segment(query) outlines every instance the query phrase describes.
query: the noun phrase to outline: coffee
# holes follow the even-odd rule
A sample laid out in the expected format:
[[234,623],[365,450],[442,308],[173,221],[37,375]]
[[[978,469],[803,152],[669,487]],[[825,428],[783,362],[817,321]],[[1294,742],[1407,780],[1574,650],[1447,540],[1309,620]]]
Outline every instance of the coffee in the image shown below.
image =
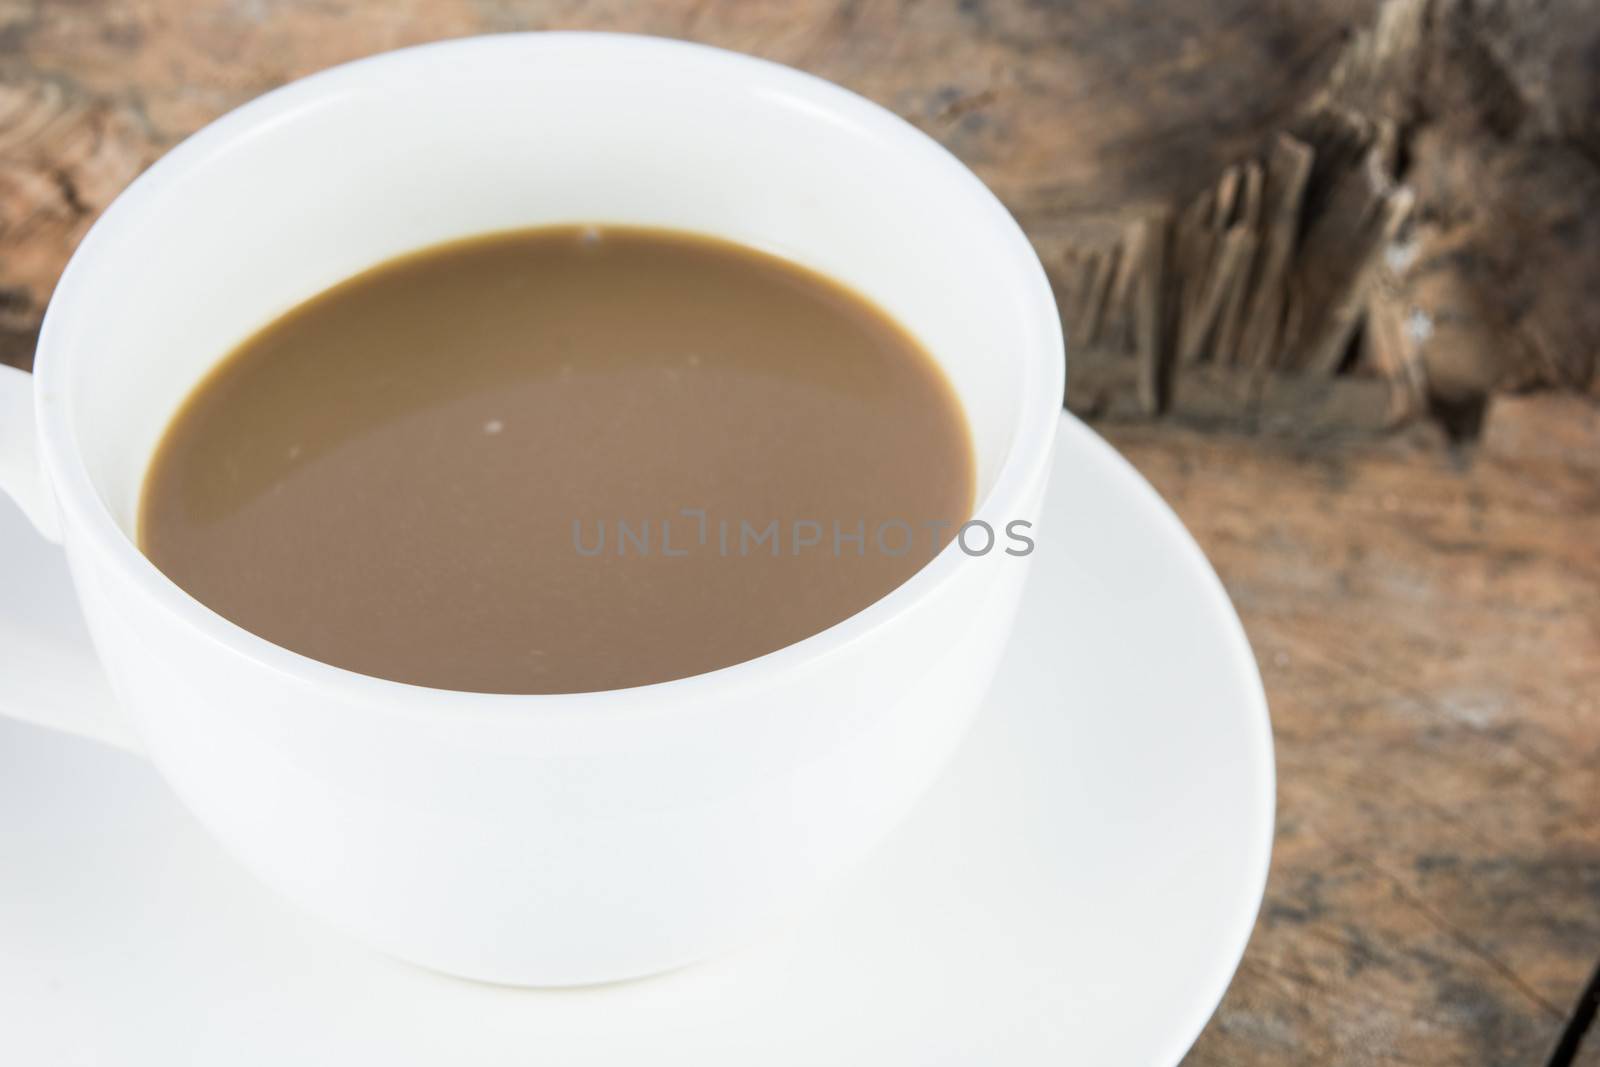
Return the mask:
[[197,387],[173,418],[146,475],[138,523],[141,549],[172,580],[219,614],[281,646],[356,672],[432,687],[483,692],[552,693],[609,690],[680,678],[746,661],[818,633],[890,593],[945,546],[973,507],[974,459],[963,412],[942,372],[915,340],[868,300],[827,278],[771,255],[706,237],[641,228],[567,226],[508,232],[436,246],[377,266],[295,307],[244,342]]

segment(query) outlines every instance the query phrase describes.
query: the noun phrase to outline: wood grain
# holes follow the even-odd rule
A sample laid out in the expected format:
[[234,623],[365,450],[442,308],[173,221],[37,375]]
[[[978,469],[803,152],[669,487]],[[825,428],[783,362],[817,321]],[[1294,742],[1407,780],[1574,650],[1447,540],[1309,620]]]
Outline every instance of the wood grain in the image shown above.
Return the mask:
[[[1067,293],[1078,341],[1157,352],[1146,360],[1075,360],[1071,397],[1169,498],[1211,556],[1240,609],[1265,674],[1278,737],[1280,828],[1265,908],[1235,984],[1189,1059],[1192,1064],[1544,1064],[1600,955],[1600,416],[1575,400],[1497,398],[1473,450],[1453,447],[1426,425],[1389,434],[1395,412],[1416,403],[1375,379],[1255,372],[1275,360],[1299,203],[1313,161],[1275,136],[1324,84],[1352,25],[1370,22],[1375,3],[1224,0],[1203,4],[1021,0],[406,0],[362,5],[351,0],[0,0],[0,360],[27,366],[40,314],[69,251],[110,197],[160,153],[207,120],[293,77],[376,50],[480,31],[568,28],[633,30],[716,43],[806,68],[876,98],[937,137],[979,172],[1022,219]],[[1583,288],[1540,286],[1539,258],[1583,268],[1594,256],[1591,178],[1600,132],[1590,31],[1554,41],[1526,20],[1492,21],[1522,1],[1482,2],[1498,51],[1481,61],[1506,92],[1467,101],[1476,116],[1516,100],[1523,132],[1479,147],[1445,129],[1418,143],[1411,176],[1426,206],[1480,187],[1490,194],[1465,218],[1425,214],[1416,270],[1371,283],[1387,301],[1370,360],[1404,374],[1445,352],[1458,354],[1431,372],[1500,374],[1495,346],[1516,340],[1540,375],[1580,378],[1594,358],[1593,300]],[[1153,240],[1141,218],[1210,197],[1190,236],[1160,244],[1165,263],[1200,263],[1216,280],[1188,297],[1193,323],[1175,346],[1186,361],[1227,339],[1220,356],[1185,371],[1182,404],[1162,423],[1140,421],[1170,387],[1159,340],[1182,304],[1162,299],[1121,251],[1093,252]],[[1239,279],[1248,252],[1270,280],[1264,308]],[[1434,332],[1424,353],[1407,327],[1414,304],[1427,308]],[[1508,219],[1527,244],[1487,247],[1481,235]],[[1557,148],[1530,171],[1520,148],[1540,136]],[[1557,21],[1582,28],[1583,0],[1559,0]],[[1600,1038],[1590,1037],[1573,1062],[1600,1067]],[[1244,219],[1261,225],[1256,245],[1229,236]],[[1376,70],[1388,52],[1360,52]]]
[[[1370,19],[1353,25],[1322,85],[1286,122],[1275,143],[1232,161],[1192,198],[1154,209],[1128,204],[1127,212],[1152,211],[1175,217],[1174,254],[1158,265],[1173,328],[1158,336],[1158,345],[1120,343],[1128,358],[1163,368],[1175,361],[1183,370],[1159,400],[1181,406],[1188,366],[1207,360],[1262,369],[1383,376],[1394,386],[1391,414],[1399,419],[1429,410],[1462,436],[1477,433],[1486,396],[1536,387],[1600,394],[1600,312],[1590,297],[1600,282],[1600,158],[1594,77],[1600,41],[1592,0],[1383,0]],[[1057,255],[1071,261],[1118,252],[1130,260],[1139,246],[1120,245],[1113,230],[1080,217]],[[1253,221],[1239,208],[1240,175],[1263,169],[1274,208]],[[1213,294],[1241,289],[1243,323],[1215,332]],[[1130,306],[1097,307],[1102,318],[1139,317],[1148,306],[1140,286]],[[1069,324],[1084,279],[1058,269]],[[1224,225],[1231,231],[1230,256],[1218,255]],[[1116,334],[1099,347],[1117,349]]]
[[1600,953],[1600,507],[1600,412],[1577,400],[1501,398],[1474,456],[1452,453],[1431,429],[1388,439],[1305,441],[1132,424],[1109,427],[1108,436],[1170,500],[1217,567],[1245,622],[1265,678],[1276,731],[1280,797],[1274,864],[1262,916],[1236,983],[1190,1058],[1192,1064],[1543,1064]]

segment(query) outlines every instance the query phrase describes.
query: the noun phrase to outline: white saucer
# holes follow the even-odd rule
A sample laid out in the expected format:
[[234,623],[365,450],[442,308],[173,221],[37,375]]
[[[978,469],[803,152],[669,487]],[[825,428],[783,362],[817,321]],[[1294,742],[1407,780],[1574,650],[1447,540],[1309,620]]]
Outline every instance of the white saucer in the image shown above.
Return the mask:
[[[144,764],[121,751],[0,721],[0,1061],[19,1064],[277,1064],[736,1065],[1171,1065],[1183,1055],[1219,1001],[1243,950],[1264,889],[1275,804],[1270,728],[1254,660],[1220,584],[1179,523],[1138,474],[1082,424],[1066,418],[1022,618],[987,708],[952,768],[904,827],[859,871],[791,925],[729,957],[660,978],[589,990],[546,993],[487,987],[433,975],[378,956],[296,913],[222,856]],[[63,564],[40,548],[14,508],[0,502],[0,614],[68,596]]]

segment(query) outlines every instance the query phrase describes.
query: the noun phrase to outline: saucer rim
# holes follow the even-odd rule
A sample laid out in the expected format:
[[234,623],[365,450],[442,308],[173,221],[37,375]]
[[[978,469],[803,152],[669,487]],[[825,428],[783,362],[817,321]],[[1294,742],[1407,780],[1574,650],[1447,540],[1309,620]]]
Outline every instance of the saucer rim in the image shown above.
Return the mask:
[[1177,1024],[1159,1062],[1177,1065],[1192,1048],[1220,1006],[1240,966],[1264,904],[1276,827],[1277,784],[1275,744],[1264,684],[1244,626],[1220,576],[1176,511],[1131,461],[1078,417],[1064,410],[1057,437],[1057,450],[1080,448],[1115,471],[1114,482],[1126,488],[1127,498],[1150,515],[1199,588],[1204,588],[1210,610],[1225,635],[1237,692],[1248,704],[1237,713],[1248,729],[1249,763],[1256,776],[1252,790],[1256,815],[1245,841],[1252,875],[1249,894],[1242,894],[1226,923],[1226,936],[1218,936],[1219,945],[1226,945],[1203,983],[1197,980],[1194,1004],[1182,1026]]

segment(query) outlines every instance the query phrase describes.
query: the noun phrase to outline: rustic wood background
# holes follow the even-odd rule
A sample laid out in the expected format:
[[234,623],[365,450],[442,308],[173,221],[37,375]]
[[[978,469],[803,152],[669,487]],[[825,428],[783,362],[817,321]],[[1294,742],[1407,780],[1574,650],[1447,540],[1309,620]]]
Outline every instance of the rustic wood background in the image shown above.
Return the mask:
[[[0,0],[0,360],[28,366],[40,316],[60,267],[97,212],[151,160],[205,121],[286,80],[355,56],[440,37],[512,29],[612,28],[690,38],[773,58],[830,77],[891,107],[947,144],[997,190],[1029,230],[1054,276],[1077,352],[1068,396],[1170,499],[1216,565],[1243,615],[1265,677],[1279,745],[1279,838],[1263,913],[1236,982],[1188,1060],[1193,1064],[1600,1064],[1600,1035],[1582,1039],[1594,1012],[1600,936],[1600,414],[1591,398],[1600,348],[1600,14],[1590,0],[1323,0],[1313,3],[990,0],[394,0]],[[1303,167],[1301,198],[1284,214],[1285,183]],[[1250,309],[1261,301],[1271,314],[1251,347]],[[1568,394],[1508,395],[1536,385]]]

